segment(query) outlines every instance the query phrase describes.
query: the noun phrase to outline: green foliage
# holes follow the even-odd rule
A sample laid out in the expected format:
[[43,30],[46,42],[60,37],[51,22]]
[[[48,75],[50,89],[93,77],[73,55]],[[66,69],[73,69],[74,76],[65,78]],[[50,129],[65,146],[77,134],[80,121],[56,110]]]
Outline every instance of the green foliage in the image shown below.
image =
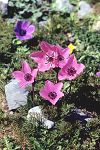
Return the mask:
[[19,19],[23,18],[26,19],[24,18],[28,19],[29,18],[34,22],[38,21],[40,18],[44,20],[45,18],[46,20],[47,13],[48,15],[50,9],[49,4],[45,1],[44,0],[42,4],[37,1],[39,0],[16,0],[18,1],[14,0],[10,0],[9,3],[9,16],[15,16],[17,18],[21,18]]
[[0,63],[1,61],[3,56],[2,55],[4,52],[6,57],[7,56],[11,50],[11,44],[13,36],[13,26],[5,21],[5,20],[2,19],[0,15]]
[[[92,26],[96,19],[93,15],[83,20],[79,20],[76,14],[72,13],[68,16],[68,14],[49,12],[49,7],[48,3],[44,2],[42,6],[37,4],[36,0],[30,0],[31,4],[30,6],[29,0],[10,0],[9,3],[12,13],[16,18],[30,18],[31,22],[42,20],[45,16],[49,15],[49,20],[45,27],[37,27],[37,29],[33,39],[26,41],[20,41],[17,39],[13,39],[12,31],[13,33],[12,25],[5,22],[1,19],[1,25],[0,23],[2,33],[1,38],[0,51],[1,49],[0,55],[3,51],[5,54],[5,58],[3,62],[1,59],[0,70],[0,87],[3,88],[5,81],[11,79],[11,74],[13,70],[20,70],[22,60],[26,60],[30,63],[31,67],[36,67],[36,64],[28,57],[31,52],[39,50],[39,42],[44,40],[52,44],[58,44],[66,48],[71,41],[76,47],[74,51],[79,63],[83,63],[86,67],[84,73],[74,81],[71,82],[67,81],[63,81],[64,85],[63,92],[65,93],[65,97],[55,106],[50,105],[45,102],[40,96],[38,92],[44,84],[44,78],[54,81],[56,80],[56,76],[54,70],[52,73],[48,71],[45,73],[40,73],[37,79],[35,90],[35,94],[34,103],[37,105],[42,105],[45,114],[47,114],[48,118],[55,122],[55,127],[50,130],[44,129],[39,123],[36,127],[34,121],[30,123],[26,119],[27,112],[32,106],[32,102],[31,95],[29,95],[28,100],[28,104],[24,107],[18,109],[18,113],[16,112],[13,116],[4,117],[4,113],[0,110],[0,121],[3,127],[6,120],[9,126],[13,125],[12,131],[13,129],[18,136],[18,139],[13,140],[13,137],[5,136],[2,141],[4,150],[8,149],[13,150],[19,149],[19,150],[23,149],[23,145],[25,150],[89,150],[100,150],[100,120],[100,116],[99,114],[100,110],[99,89],[99,78],[94,75],[99,70],[98,68],[100,60],[100,38],[99,33],[92,30]],[[88,124],[83,124],[78,121],[71,121],[66,118],[67,114],[71,112],[75,107],[83,108],[90,111],[91,116],[96,116]],[[76,4],[77,1],[71,0],[72,3]],[[9,58],[10,55],[9,61],[5,61],[5,59]],[[67,36],[71,33],[71,37]],[[4,38],[6,39],[4,43]],[[18,147],[15,145],[20,145]]]

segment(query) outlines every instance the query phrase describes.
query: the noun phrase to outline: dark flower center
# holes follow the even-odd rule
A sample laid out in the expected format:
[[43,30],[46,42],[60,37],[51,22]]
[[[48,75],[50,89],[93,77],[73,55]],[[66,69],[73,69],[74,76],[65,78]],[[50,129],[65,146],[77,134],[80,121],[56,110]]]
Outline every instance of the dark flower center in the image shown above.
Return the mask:
[[71,68],[68,68],[67,72],[69,76],[75,76],[73,75],[77,72],[76,71],[74,67],[69,67]]
[[49,57],[48,60],[50,62],[54,61],[53,60],[53,57]]
[[26,30],[22,29],[20,29],[20,32],[19,32],[21,36],[25,36],[26,34]]
[[48,95],[52,100],[56,98],[57,97],[57,93],[55,92],[50,92]]
[[64,57],[62,55],[58,55],[58,60],[60,61],[64,60]]
[[33,76],[29,73],[28,73],[24,75],[24,79],[27,81],[31,81],[32,77]]

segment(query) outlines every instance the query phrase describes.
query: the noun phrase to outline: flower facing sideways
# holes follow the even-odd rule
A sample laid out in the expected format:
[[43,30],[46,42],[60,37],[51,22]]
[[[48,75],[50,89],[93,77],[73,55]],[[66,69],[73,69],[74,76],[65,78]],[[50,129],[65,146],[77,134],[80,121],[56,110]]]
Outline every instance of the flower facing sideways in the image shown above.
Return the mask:
[[22,70],[20,71],[14,71],[12,74],[12,76],[18,80],[20,85],[20,87],[24,87],[28,85],[33,83],[35,78],[36,78],[38,69],[33,69],[32,71],[29,65],[25,60],[23,63],[22,61]]
[[40,44],[40,46],[42,51],[34,52],[31,54],[30,55],[30,56],[34,61],[38,63],[38,67],[39,71],[43,72],[48,70],[52,68],[58,67],[62,68],[66,63],[67,59],[68,58],[70,53],[70,49],[66,48],[65,49],[61,47],[58,45],[52,45],[44,41],[43,40]]
[[58,79],[61,80],[65,80],[65,79],[69,80],[73,80],[80,75],[83,71],[85,67],[83,64],[78,64],[76,58],[74,54],[70,56],[66,64],[60,71],[58,75]]
[[43,40],[40,44],[40,47],[42,51],[34,52],[32,54],[31,53],[29,57],[31,57],[34,61],[38,63],[38,67],[39,71],[43,72],[49,70],[51,68],[55,68],[56,67],[56,63],[55,59],[56,55],[56,51],[53,46],[53,45],[50,44],[44,41]]
[[39,93],[41,97],[42,97],[46,100],[47,100],[53,104],[54,106],[60,98],[64,96],[64,95],[60,90],[62,89],[63,85],[64,84],[60,82],[55,84],[48,80],[45,82],[45,84],[44,88],[41,89]]
[[14,30],[15,33],[17,38],[21,40],[25,40],[33,38],[32,37],[32,35],[35,30],[35,26],[34,25],[30,25],[30,22],[26,21],[18,21]]
[[56,59],[55,57],[56,61],[56,67],[63,68],[65,65],[70,54],[70,49],[69,48],[65,48],[65,49],[59,46],[60,45],[55,45],[57,46],[54,46],[54,48],[56,51]]

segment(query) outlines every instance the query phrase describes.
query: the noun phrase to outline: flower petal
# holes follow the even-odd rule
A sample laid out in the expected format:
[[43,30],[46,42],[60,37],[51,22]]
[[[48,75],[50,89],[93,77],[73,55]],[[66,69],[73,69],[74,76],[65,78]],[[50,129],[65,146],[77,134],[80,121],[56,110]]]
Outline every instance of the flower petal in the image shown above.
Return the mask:
[[22,61],[22,71],[25,73],[30,73],[31,75],[31,69],[29,65],[25,60],[23,63]]
[[31,73],[34,79],[35,78],[36,78],[38,70],[39,69],[35,69],[31,71],[33,72]]
[[24,73],[20,71],[14,71],[12,74],[13,77],[20,81],[24,79]]
[[22,29],[27,29],[29,27],[30,23],[29,21],[22,21],[22,27],[21,25]]
[[96,76],[100,77],[100,71],[96,73]]
[[28,33],[33,33],[35,30],[35,26],[34,25],[30,25],[27,30]]
[[56,86],[54,86],[57,92],[61,90],[63,86],[63,83],[61,82],[58,83],[54,85]]
[[40,44],[40,47],[42,51],[47,52],[52,50],[52,46],[48,43],[44,41],[43,40]]

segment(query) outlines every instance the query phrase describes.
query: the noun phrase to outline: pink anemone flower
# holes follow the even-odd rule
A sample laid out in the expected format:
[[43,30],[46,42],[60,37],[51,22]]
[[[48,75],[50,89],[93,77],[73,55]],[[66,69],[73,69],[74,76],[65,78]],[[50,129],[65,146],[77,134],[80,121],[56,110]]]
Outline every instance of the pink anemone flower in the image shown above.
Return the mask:
[[76,58],[74,54],[72,54],[69,58],[66,64],[60,71],[58,74],[58,79],[61,80],[65,80],[65,79],[69,80],[73,80],[80,75],[83,71],[83,69],[86,67],[82,64],[78,64]]
[[65,48],[65,49],[61,47],[58,45],[53,47],[56,49],[56,54],[57,52],[56,57],[56,67],[63,68],[66,64],[68,58],[70,54],[70,49],[69,48]]
[[53,46],[53,45],[50,44],[44,41],[43,40],[40,44],[40,47],[42,51],[33,52],[33,53],[28,56],[34,60],[34,61],[38,63],[38,67],[39,71],[43,72],[48,70],[52,68],[55,68],[56,64],[56,60],[55,59],[56,55],[56,51]]
[[55,84],[48,80],[45,82],[45,84],[44,88],[41,89],[39,93],[41,97],[42,97],[46,100],[47,100],[53,104],[54,106],[60,98],[64,96],[64,95],[60,90],[62,89],[63,85],[64,84],[60,82],[56,84]]
[[20,71],[14,71],[12,74],[12,76],[18,80],[21,88],[22,86],[23,88],[28,85],[33,83],[35,78],[36,78],[38,69],[33,69],[32,71],[29,65],[25,60],[23,63],[22,61],[22,70]]

